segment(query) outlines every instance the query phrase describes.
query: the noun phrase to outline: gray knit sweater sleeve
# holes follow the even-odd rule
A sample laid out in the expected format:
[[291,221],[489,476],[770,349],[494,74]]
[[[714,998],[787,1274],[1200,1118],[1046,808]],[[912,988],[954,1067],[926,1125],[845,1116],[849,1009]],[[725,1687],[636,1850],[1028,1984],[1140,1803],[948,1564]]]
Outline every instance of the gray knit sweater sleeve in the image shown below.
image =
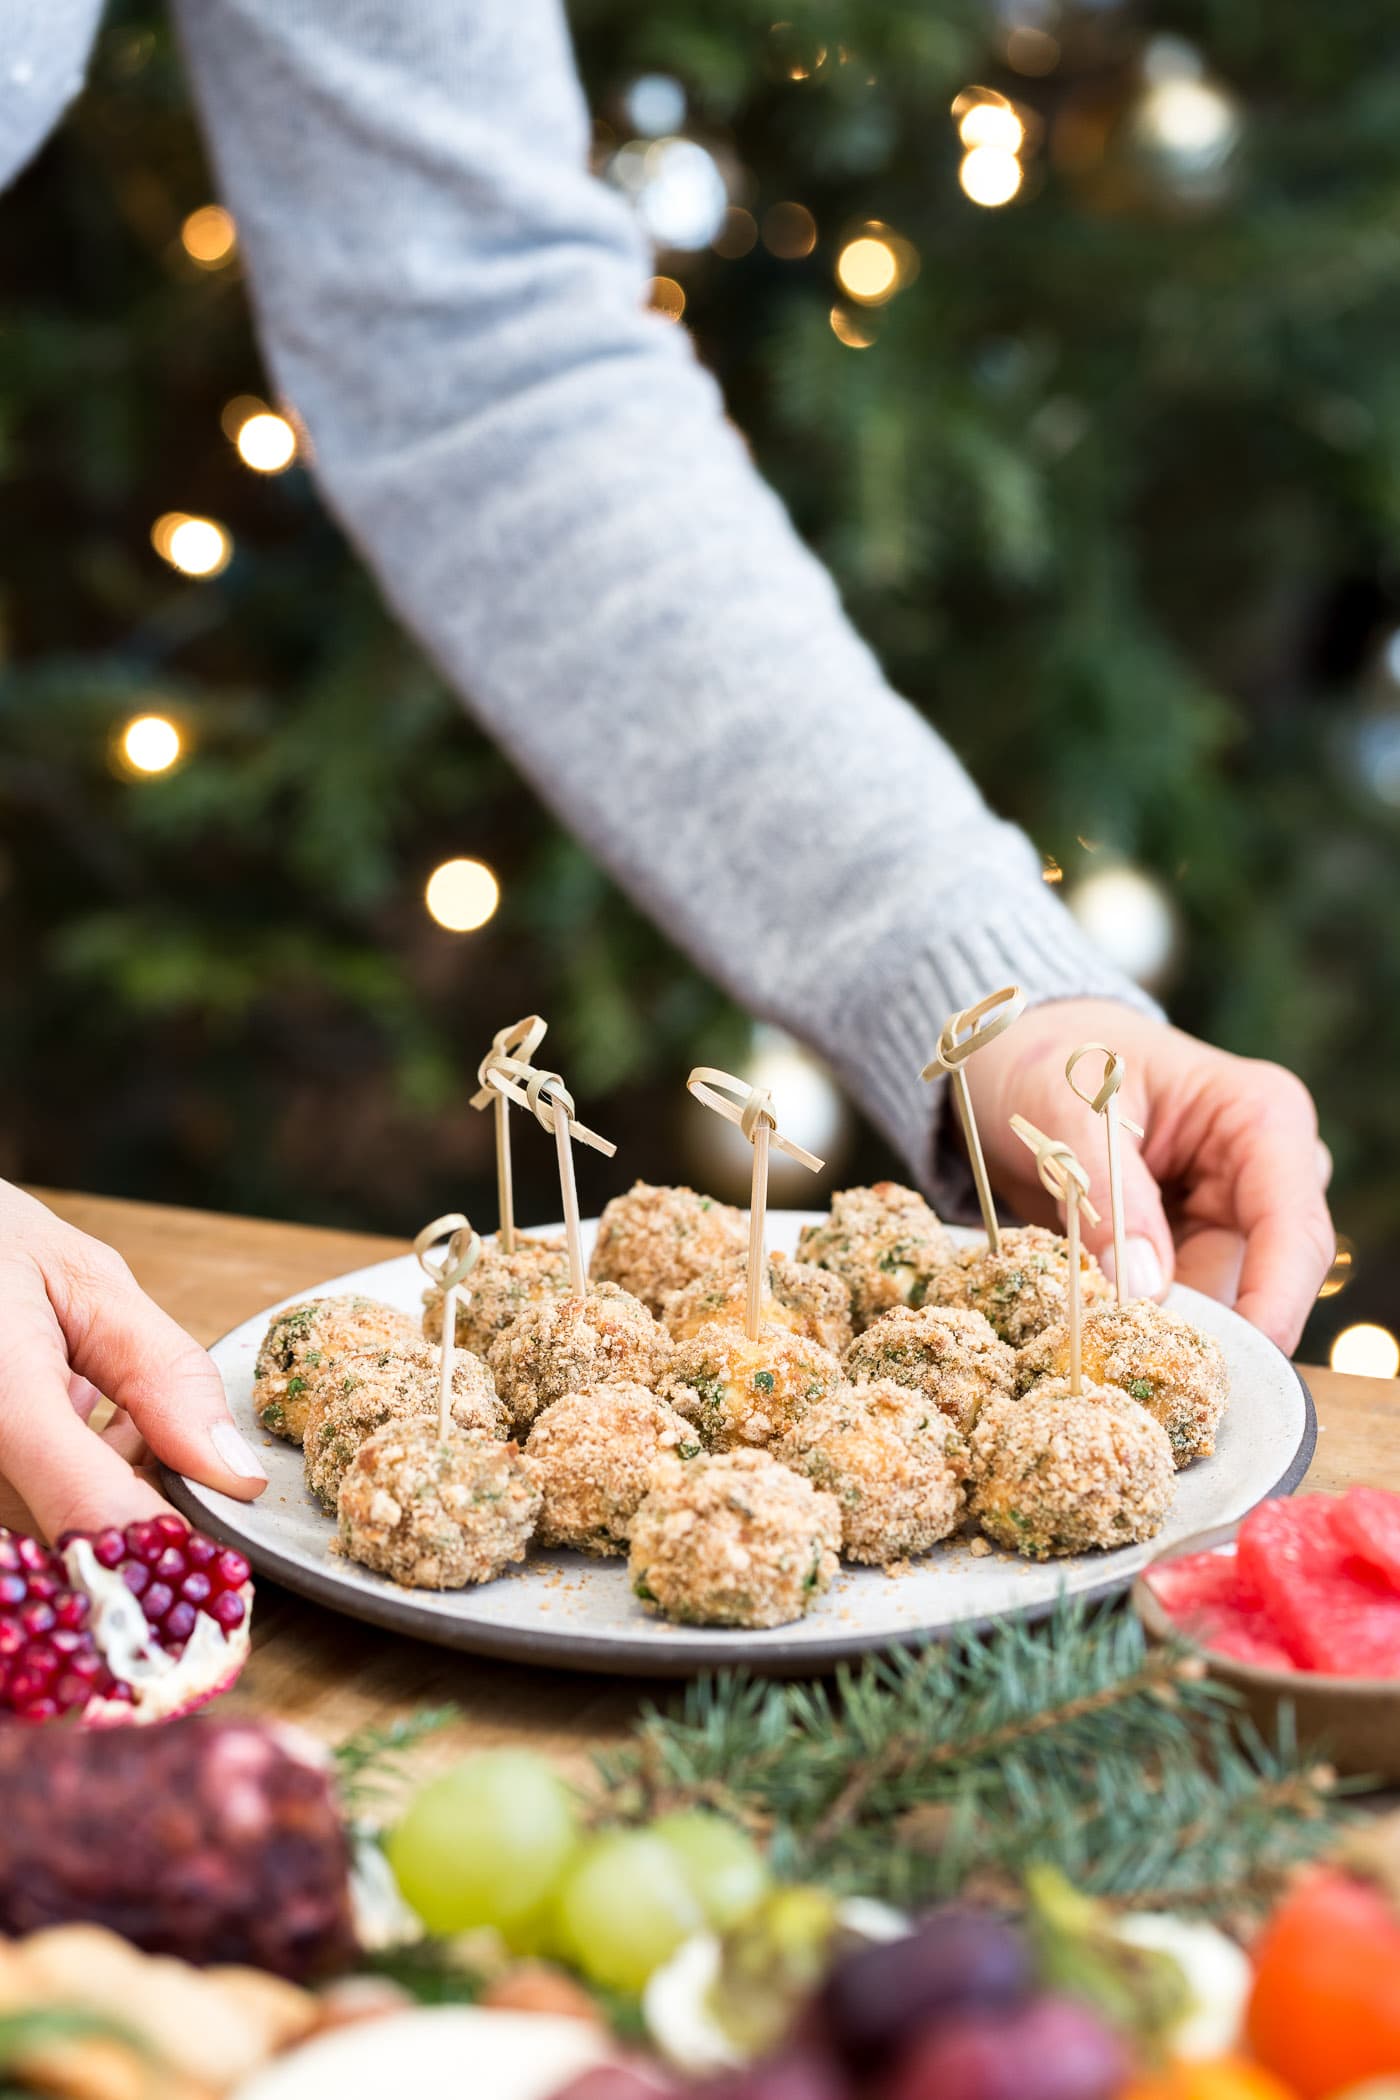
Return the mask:
[[179,0],[179,13],[222,191],[238,221],[271,370],[311,432],[320,485],[400,614],[542,795],[641,904],[735,997],[814,1044],[921,1177],[929,1178],[938,1103],[918,1075],[947,1013],[1014,977],[1037,999],[1098,993],[1137,1000],[1046,891],[1028,841],[992,816],[943,742],[894,694],[844,616],[832,584],[756,472],[682,330],[641,310],[650,263],[624,203],[585,173],[587,121],[558,0]]

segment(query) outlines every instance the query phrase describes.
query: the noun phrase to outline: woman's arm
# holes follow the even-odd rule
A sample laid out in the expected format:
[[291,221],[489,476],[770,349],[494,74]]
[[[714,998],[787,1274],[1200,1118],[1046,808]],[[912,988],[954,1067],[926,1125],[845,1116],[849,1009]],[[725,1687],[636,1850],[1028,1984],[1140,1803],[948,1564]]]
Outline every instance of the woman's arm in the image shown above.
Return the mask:
[[223,193],[237,219],[271,369],[310,430],[320,485],[401,615],[543,796],[642,905],[735,997],[814,1043],[924,1179],[937,1098],[917,1077],[947,1014],[1011,978],[1037,998],[1095,994],[1137,1000],[1047,893],[1029,843],[990,815],[947,747],[889,687],[842,612],[833,586],[752,466],[684,332],[641,309],[650,263],[625,205],[585,172],[587,122],[556,0],[181,0],[179,11]]

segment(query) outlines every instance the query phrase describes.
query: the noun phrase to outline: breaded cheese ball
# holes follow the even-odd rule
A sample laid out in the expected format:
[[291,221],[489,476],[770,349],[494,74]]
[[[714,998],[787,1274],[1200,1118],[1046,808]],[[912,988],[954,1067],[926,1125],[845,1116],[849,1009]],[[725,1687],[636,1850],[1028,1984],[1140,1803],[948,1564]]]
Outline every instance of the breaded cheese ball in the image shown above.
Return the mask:
[[708,1450],[764,1446],[792,1428],[806,1409],[842,1383],[841,1367],[832,1352],[782,1326],[764,1325],[757,1340],[751,1342],[742,1326],[710,1322],[673,1347],[670,1363],[657,1388],[659,1395],[694,1425]]
[[363,1295],[344,1295],[300,1302],[274,1314],[259,1349],[254,1366],[253,1406],[263,1429],[299,1446],[318,1373],[334,1365],[339,1358],[357,1351],[412,1347],[422,1339],[411,1316]]
[[[933,1281],[928,1300],[937,1305],[965,1307],[982,1313],[1001,1340],[1016,1349],[1068,1314],[1068,1241],[1041,1225],[1003,1229],[996,1252],[985,1242],[962,1248]],[[1084,1305],[1107,1298],[1110,1289],[1094,1255],[1081,1246],[1081,1292]]]
[[1023,1398],[995,1399],[985,1407],[969,1439],[973,1481],[971,1508],[985,1533],[998,1543],[1034,1559],[1126,1546],[1152,1538],[1161,1528],[1171,1504],[1174,1474],[1172,1449],[1165,1431],[1140,1403],[1113,1386],[1087,1385],[1079,1397],[1069,1395],[1067,1379],[1044,1381]]
[[538,1415],[526,1444],[543,1497],[538,1533],[541,1544],[572,1547],[601,1557],[625,1553],[632,1520],[660,1467],[694,1458],[703,1450],[696,1429],[642,1385],[618,1382],[564,1395]]
[[999,1339],[983,1314],[962,1307],[924,1306],[920,1308],[900,1308],[880,1316],[853,1342],[842,1358],[843,1371],[853,1383],[887,1379],[918,1393],[961,1431],[969,1431],[987,1400],[1012,1392],[1016,1361],[1015,1353]]
[[671,1351],[670,1337],[641,1302],[616,1284],[605,1282],[591,1287],[583,1298],[570,1294],[529,1305],[492,1343],[487,1359],[499,1394],[518,1433],[524,1435],[542,1410],[569,1391],[583,1391],[597,1384],[627,1381],[653,1387],[665,1368]]
[[798,1240],[798,1258],[830,1270],[844,1279],[850,1291],[853,1328],[857,1335],[882,1314],[899,1305],[921,1306],[929,1296],[933,1278],[953,1256],[953,1244],[933,1211],[916,1191],[888,1181],[836,1193],[827,1220],[803,1228]]
[[[335,1509],[341,1477],[363,1441],[386,1424],[439,1414],[440,1354],[422,1342],[402,1351],[356,1352],[338,1360],[333,1372],[323,1378],[308,1411],[303,1438],[306,1485],[329,1509]],[[488,1367],[480,1358],[464,1351],[454,1360],[452,1418],[458,1430],[476,1429],[496,1438],[505,1438],[509,1424]]]
[[[843,1279],[830,1270],[774,1252],[768,1256],[769,1287],[762,1302],[762,1318],[769,1323],[786,1326],[839,1355],[851,1341],[850,1292]],[[743,1322],[746,1309],[748,1258],[746,1250],[707,1270],[682,1290],[669,1294],[662,1308],[662,1319],[675,1340],[687,1338],[711,1321]]]
[[[486,1243],[457,1300],[456,1336],[458,1345],[485,1357],[493,1340],[529,1305],[550,1297],[566,1295],[570,1287],[568,1256],[564,1239],[533,1239],[517,1234],[513,1251],[509,1253],[495,1240]],[[423,1294],[422,1333],[429,1342],[441,1343],[443,1291],[432,1285]]]
[[681,1623],[773,1627],[803,1617],[837,1573],[841,1529],[836,1500],[761,1450],[739,1450],[693,1459],[661,1477],[641,1503],[631,1525],[629,1570],[633,1591],[646,1608]]
[[807,1411],[773,1454],[836,1498],[841,1514],[843,1553],[852,1560],[884,1566],[923,1554],[954,1530],[962,1513],[964,1498],[958,1431],[919,1392],[887,1380],[845,1387]]
[[[1093,1306],[1082,1319],[1082,1369],[1085,1379],[1118,1387],[1146,1408],[1167,1432],[1178,1469],[1213,1453],[1216,1430],[1229,1400],[1229,1372],[1218,1340],[1149,1299]],[[1069,1372],[1070,1346],[1067,1321],[1032,1339],[1017,1356],[1017,1387],[1023,1394],[1047,1377],[1064,1378]]]
[[639,1180],[628,1193],[610,1200],[601,1215],[589,1267],[590,1280],[614,1282],[643,1302],[653,1313],[660,1314],[665,1299],[729,1255],[745,1248],[748,1227],[741,1211],[684,1186],[654,1186]]
[[436,1418],[419,1418],[385,1425],[365,1441],[344,1473],[338,1495],[338,1538],[343,1554],[407,1587],[445,1589],[490,1581],[510,1563],[522,1560],[539,1514],[541,1496],[532,1465],[516,1445],[475,1430],[440,1438]]

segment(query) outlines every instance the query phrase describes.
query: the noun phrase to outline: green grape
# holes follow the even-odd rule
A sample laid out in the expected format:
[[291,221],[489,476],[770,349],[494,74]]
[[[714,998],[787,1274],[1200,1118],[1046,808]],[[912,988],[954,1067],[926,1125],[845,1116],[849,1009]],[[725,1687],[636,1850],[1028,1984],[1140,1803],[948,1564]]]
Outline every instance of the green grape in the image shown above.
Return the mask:
[[724,1931],[753,1909],[769,1887],[765,1861],[753,1841],[739,1826],[721,1815],[698,1809],[664,1816],[651,1825],[651,1834],[667,1846],[677,1860],[708,1923],[717,1931]]
[[576,1844],[577,1832],[569,1792],[546,1763],[527,1753],[504,1751],[475,1755],[420,1790],[384,1847],[403,1896],[431,1932],[450,1933],[493,1925],[507,1936],[527,1932],[554,1890]]
[[644,1829],[603,1831],[582,1848],[559,1888],[556,1913],[561,1947],[592,1981],[609,1988],[633,1994],[641,1992],[653,1970],[662,1965],[682,1942],[704,1926],[703,1914],[674,1852]]

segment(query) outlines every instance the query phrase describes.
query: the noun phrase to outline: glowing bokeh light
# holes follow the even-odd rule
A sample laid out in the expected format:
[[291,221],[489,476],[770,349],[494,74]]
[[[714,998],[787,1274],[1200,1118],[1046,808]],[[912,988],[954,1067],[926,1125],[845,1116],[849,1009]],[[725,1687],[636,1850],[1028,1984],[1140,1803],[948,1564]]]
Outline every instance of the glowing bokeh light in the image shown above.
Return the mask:
[[973,103],[963,111],[958,124],[959,137],[965,148],[990,147],[1011,154],[1017,154],[1025,141],[1025,126],[1014,108],[1007,102],[987,100]]
[[831,329],[839,341],[848,348],[863,349],[872,346],[876,337],[865,324],[839,305],[833,305],[829,317]]
[[732,206],[727,209],[723,223],[711,241],[712,250],[725,259],[738,259],[748,254],[758,241],[758,229],[753,214],[742,206]]
[[1333,1371],[1355,1375],[1386,1379],[1394,1378],[1400,1370],[1400,1344],[1389,1330],[1377,1324],[1362,1321],[1347,1327],[1338,1334],[1332,1344],[1329,1360]]
[[807,207],[792,201],[783,201],[772,206],[764,215],[762,226],[763,243],[770,253],[783,260],[800,260],[811,254],[816,245],[818,234],[815,218]]
[[165,717],[154,715],[144,715],[135,718],[126,726],[121,738],[121,750],[128,764],[142,774],[155,774],[168,770],[180,756],[182,746],[180,734],[175,724]]
[[424,893],[426,906],[433,919],[446,930],[463,933],[476,930],[486,923],[496,911],[500,895],[499,883],[493,871],[482,861],[468,857],[458,857],[440,864],[429,877]]
[[193,210],[183,222],[180,236],[183,247],[191,259],[202,268],[215,269],[224,265],[233,255],[237,241],[236,227],[232,216],[222,205],[210,204]]
[[669,321],[679,321],[683,316],[686,305],[686,294],[679,282],[669,276],[658,276],[650,280],[648,291],[648,303],[651,309]]
[[1021,165],[1015,154],[998,146],[983,144],[972,147],[964,156],[959,169],[959,183],[970,200],[982,207],[995,208],[1009,203],[1020,191],[1024,177]]
[[297,448],[295,433],[288,419],[271,411],[261,411],[248,417],[239,427],[235,441],[240,457],[249,468],[264,474],[279,474],[294,462]]
[[898,285],[899,267],[895,251],[887,241],[872,235],[862,235],[844,245],[837,259],[836,270],[838,281],[847,295],[863,303],[880,303],[889,298]]
[[208,577],[218,574],[227,566],[232,554],[232,541],[225,529],[212,519],[172,511],[159,517],[151,529],[151,543],[160,556],[181,573],[195,577]]

